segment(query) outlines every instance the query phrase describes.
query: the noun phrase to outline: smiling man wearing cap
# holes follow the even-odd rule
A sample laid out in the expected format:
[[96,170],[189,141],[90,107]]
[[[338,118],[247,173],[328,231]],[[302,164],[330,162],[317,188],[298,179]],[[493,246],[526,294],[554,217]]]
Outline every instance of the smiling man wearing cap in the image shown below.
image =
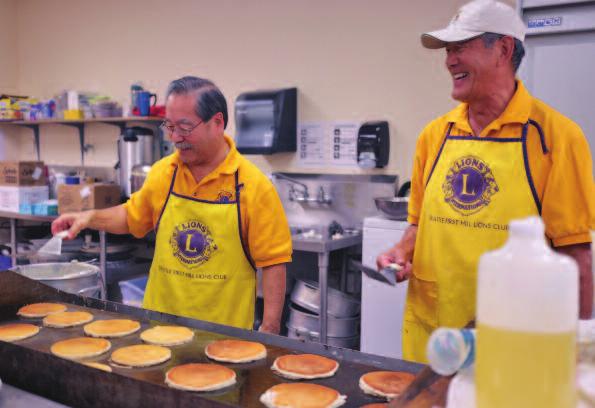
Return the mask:
[[453,78],[452,98],[461,102],[458,107],[428,124],[418,139],[414,161],[408,220],[410,225],[400,242],[377,259],[380,268],[396,262],[404,267],[397,279],[410,279],[403,328],[403,355],[405,359],[426,362],[425,346],[430,333],[439,326],[462,327],[475,318],[477,264],[482,253],[502,246],[507,237],[507,225],[511,220],[540,214],[546,226],[546,235],[555,249],[573,257],[580,266],[580,317],[591,317],[593,300],[593,284],[591,272],[591,239],[589,230],[595,227],[595,189],[588,143],[579,126],[530,94],[515,74],[524,55],[525,25],[513,8],[493,0],[475,0],[463,6],[444,29],[423,34],[421,40],[424,47],[432,49],[446,48],[446,67]]

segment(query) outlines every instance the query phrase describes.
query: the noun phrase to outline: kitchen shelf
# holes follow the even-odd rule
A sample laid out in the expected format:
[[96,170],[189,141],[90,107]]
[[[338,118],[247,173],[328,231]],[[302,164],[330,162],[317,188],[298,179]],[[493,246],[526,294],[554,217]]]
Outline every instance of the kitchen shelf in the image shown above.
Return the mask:
[[32,221],[43,222],[51,222],[59,216],[45,216],[39,215],[23,214],[14,212],[4,211],[0,211],[0,218],[7,218],[12,219],[12,218],[20,220]]
[[84,165],[84,156],[86,151],[85,142],[85,124],[105,124],[119,127],[121,134],[127,124],[133,122],[138,122],[154,126],[157,130],[160,142],[163,138],[158,124],[162,122],[164,118],[153,116],[134,116],[132,117],[108,117],[70,120],[62,119],[47,119],[24,121],[20,120],[16,121],[2,121],[0,124],[5,125],[11,125],[25,127],[32,129],[33,131],[37,159],[41,161],[40,150],[40,125],[60,125],[74,127],[78,130],[81,155],[81,165]]
[[27,124],[58,124],[87,123],[102,123],[104,122],[123,123],[140,121],[145,122],[162,122],[165,118],[154,116],[134,116],[130,117],[110,117],[94,118],[70,120],[62,119],[47,119],[24,121],[25,120],[2,122],[8,124],[24,125]]

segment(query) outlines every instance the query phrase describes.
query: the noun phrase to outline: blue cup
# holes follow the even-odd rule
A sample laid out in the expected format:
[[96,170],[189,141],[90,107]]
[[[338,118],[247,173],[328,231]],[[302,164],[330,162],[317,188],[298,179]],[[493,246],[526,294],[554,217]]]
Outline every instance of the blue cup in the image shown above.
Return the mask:
[[[149,116],[150,112],[150,107],[155,105],[157,100],[156,95],[147,91],[142,91],[137,93],[137,108],[138,106],[140,116]],[[151,98],[154,98],[152,105],[151,102]]]
[[80,177],[78,176],[66,176],[65,179],[65,184],[69,185],[73,185],[80,184]]

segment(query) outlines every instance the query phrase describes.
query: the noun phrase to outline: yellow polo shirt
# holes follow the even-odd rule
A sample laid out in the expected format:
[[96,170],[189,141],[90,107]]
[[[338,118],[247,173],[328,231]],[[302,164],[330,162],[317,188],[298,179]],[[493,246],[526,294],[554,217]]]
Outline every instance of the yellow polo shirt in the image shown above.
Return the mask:
[[207,201],[235,200],[235,174],[238,170],[240,184],[244,185],[240,192],[240,203],[242,238],[247,245],[250,255],[257,267],[263,267],[290,262],[292,253],[290,230],[280,199],[275,188],[269,179],[254,165],[238,152],[232,139],[225,134],[225,139],[231,149],[224,161],[214,170],[197,183],[186,165],[182,163],[177,152],[162,159],[153,165],[141,190],[133,194],[126,203],[128,226],[131,234],[137,237],[142,237],[156,226],[170,187],[175,167],[179,166],[174,189],[175,193]]
[[[537,195],[542,207],[541,215],[545,224],[547,237],[552,240],[554,246],[561,246],[591,242],[590,229],[595,229],[595,185],[592,172],[592,160],[588,143],[582,131],[578,125],[543,102],[531,96],[521,81],[517,79],[517,89],[504,112],[484,129],[478,137],[504,138],[521,137],[523,125],[530,119],[538,123],[543,131],[548,153],[544,154],[538,131],[534,126],[529,126],[527,137],[527,152],[529,167]],[[462,103],[452,111],[430,122],[421,133],[417,142],[412,175],[408,222],[412,224],[418,224],[422,206],[425,186],[441,145],[445,137],[449,123],[454,123],[450,135],[472,136],[472,130],[468,121],[468,104]]]

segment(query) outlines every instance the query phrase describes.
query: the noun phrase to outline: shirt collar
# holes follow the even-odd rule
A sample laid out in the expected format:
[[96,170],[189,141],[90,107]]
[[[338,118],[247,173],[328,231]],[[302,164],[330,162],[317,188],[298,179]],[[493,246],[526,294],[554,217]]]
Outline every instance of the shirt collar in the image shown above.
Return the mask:
[[[521,80],[516,80],[517,88],[511,99],[502,114],[483,129],[482,136],[486,135],[492,130],[497,130],[506,124],[518,123],[522,124],[526,123],[529,119],[532,98],[527,90]],[[458,129],[465,132],[472,133],[468,118],[468,103],[462,103],[446,115],[447,122],[453,122]]]
[[[222,135],[229,147],[229,151],[223,162],[222,162],[207,176],[203,180],[207,181],[207,179],[216,178],[220,174],[234,174],[237,170],[239,166],[240,160],[240,155],[237,149],[234,141],[231,137],[226,134]],[[179,157],[179,152],[176,150],[173,155],[172,166],[182,166],[186,167]]]

